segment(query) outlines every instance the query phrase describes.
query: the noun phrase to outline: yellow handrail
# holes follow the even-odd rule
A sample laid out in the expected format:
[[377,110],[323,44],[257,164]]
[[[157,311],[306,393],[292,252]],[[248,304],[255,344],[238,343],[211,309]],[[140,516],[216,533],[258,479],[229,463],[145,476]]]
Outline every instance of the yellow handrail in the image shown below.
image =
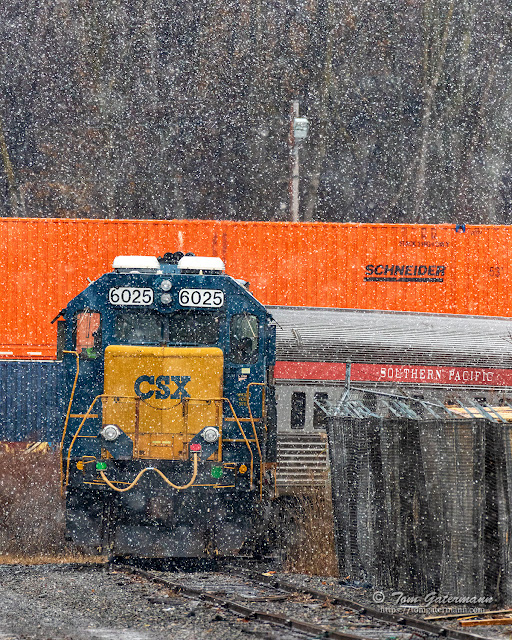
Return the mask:
[[262,395],[262,418],[264,418],[264,406],[265,390],[266,384],[262,383],[252,382],[247,385],[246,395],[248,410],[252,426],[253,432],[257,447],[260,460],[260,500],[262,497],[263,473],[263,466],[262,455],[254,419],[252,413],[250,402],[250,386],[263,386]]
[[64,481],[63,458],[63,450],[65,438],[73,400],[79,374],[79,354],[75,351],[63,351],[63,353],[68,354],[74,354],[76,357],[76,372],[68,406],[60,447],[60,474],[61,494],[62,498],[64,493],[63,479]]
[[94,398],[92,402],[82,420],[71,442],[67,455],[66,475],[63,489],[66,490],[69,480],[69,476],[70,460],[72,449],[85,422],[91,412],[94,405],[98,399],[103,398],[113,397],[123,399],[137,399],[137,396],[122,396],[110,394],[100,394]]
[[[212,398],[208,399],[194,398],[188,398],[185,402],[211,402],[226,401],[229,405],[233,416],[237,424],[242,435],[246,445],[249,451],[251,459],[250,464],[250,486],[252,489],[253,483],[253,466],[254,466],[252,449],[238,417],[235,411],[231,402],[228,398],[222,397],[224,398]],[[261,460],[261,453],[260,458]],[[258,447],[259,450],[259,444]]]
[[139,481],[143,474],[150,470],[155,472],[162,477],[165,482],[176,490],[181,490],[186,489],[192,486],[197,476],[198,466],[198,455],[194,451],[193,456],[193,474],[191,479],[187,484],[179,486],[173,483],[158,469],[154,467],[148,467],[141,470],[132,482],[126,487],[121,489],[117,487],[107,478],[102,470],[100,470],[100,475],[103,481],[112,489],[118,492],[125,492],[131,490]]
[[[122,399],[128,399],[137,400],[139,396],[122,396],[111,394],[100,394],[94,398],[86,413],[84,415],[79,426],[72,439],[67,454],[66,472],[62,492],[67,488],[69,482],[70,460],[73,447],[78,437],[85,422],[88,418],[92,410],[95,403],[99,399],[112,397]],[[214,402],[223,401],[227,402],[231,410],[233,416],[236,421],[245,443],[250,454],[250,487],[253,488],[254,455],[251,446],[243,428],[231,402],[228,398],[212,398],[208,399],[190,398],[186,402]],[[259,444],[253,421],[253,428],[259,454],[260,458],[260,477],[261,475],[261,463],[262,459]]]
[[253,468],[254,464],[253,459],[253,452],[246,435],[233,407],[231,401],[227,398],[222,398],[222,400],[225,400],[229,405],[233,415],[238,425],[240,431],[243,437],[250,454],[250,487],[252,490],[253,482]]

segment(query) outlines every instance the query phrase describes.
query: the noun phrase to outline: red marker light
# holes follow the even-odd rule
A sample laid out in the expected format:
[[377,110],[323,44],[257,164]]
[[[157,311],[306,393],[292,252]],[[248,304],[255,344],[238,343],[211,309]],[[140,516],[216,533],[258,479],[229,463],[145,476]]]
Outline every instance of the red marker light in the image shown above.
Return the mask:
[[189,447],[191,452],[201,452],[202,447],[201,444],[197,443],[191,443]]

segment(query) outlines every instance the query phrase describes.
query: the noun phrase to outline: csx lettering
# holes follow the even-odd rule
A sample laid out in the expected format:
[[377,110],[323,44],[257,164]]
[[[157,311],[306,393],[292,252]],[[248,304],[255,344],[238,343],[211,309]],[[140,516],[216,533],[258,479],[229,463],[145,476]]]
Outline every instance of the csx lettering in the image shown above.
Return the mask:
[[176,391],[170,396],[172,399],[176,399],[180,398],[181,399],[190,397],[190,394],[186,391],[185,387],[187,383],[192,379],[187,376],[172,376],[171,379],[177,386]]
[[[154,396],[155,399],[163,400],[168,398],[175,399],[180,399],[189,398],[190,396],[185,387],[191,379],[189,376],[165,376],[161,375],[155,378],[155,376],[142,375],[135,381],[134,388],[135,394],[145,401]],[[169,386],[172,381],[177,386],[172,394]],[[150,386],[156,386],[158,389],[151,389]]]

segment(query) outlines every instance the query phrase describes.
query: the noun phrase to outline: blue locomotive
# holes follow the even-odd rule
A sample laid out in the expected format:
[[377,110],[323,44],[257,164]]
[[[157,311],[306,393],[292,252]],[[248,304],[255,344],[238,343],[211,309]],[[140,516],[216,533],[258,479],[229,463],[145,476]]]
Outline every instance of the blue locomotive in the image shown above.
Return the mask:
[[160,257],[120,256],[114,260],[114,270],[93,282],[62,310],[58,325],[58,353],[64,364],[66,392],[69,399],[61,443],[62,485],[65,494],[68,536],[81,548],[113,555],[148,557],[203,557],[253,551],[264,540],[270,503],[275,493],[276,453],[276,419],[273,369],[275,362],[275,324],[266,309],[248,292],[247,283],[225,275],[222,259],[177,252]]

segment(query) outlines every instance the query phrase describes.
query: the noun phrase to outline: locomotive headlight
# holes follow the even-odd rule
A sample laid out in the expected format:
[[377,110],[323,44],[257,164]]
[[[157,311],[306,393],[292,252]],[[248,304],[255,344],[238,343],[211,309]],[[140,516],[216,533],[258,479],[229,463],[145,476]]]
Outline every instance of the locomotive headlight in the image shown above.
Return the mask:
[[116,425],[112,424],[108,424],[100,431],[100,435],[107,441],[111,442],[116,440],[120,436],[122,432]]
[[213,427],[206,427],[203,431],[201,435],[204,440],[209,443],[213,443],[217,441],[219,438],[219,432],[217,428]]
[[163,280],[160,286],[163,291],[168,292],[172,288],[172,284],[170,280]]
[[168,304],[171,302],[172,298],[170,294],[169,293],[165,293],[163,294],[162,294],[160,299],[163,304]]

